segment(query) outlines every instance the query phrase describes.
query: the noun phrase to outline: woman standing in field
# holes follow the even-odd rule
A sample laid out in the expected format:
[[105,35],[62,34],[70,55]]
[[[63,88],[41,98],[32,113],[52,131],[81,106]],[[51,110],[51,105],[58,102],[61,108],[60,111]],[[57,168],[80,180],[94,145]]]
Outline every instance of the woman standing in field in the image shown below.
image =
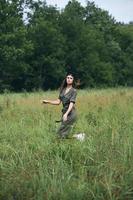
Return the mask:
[[57,132],[61,138],[67,138],[68,135],[71,129],[73,124],[75,123],[77,119],[77,115],[75,107],[76,98],[77,94],[77,90],[75,88],[75,82],[74,77],[70,72],[63,81],[61,87],[60,86],[60,91],[59,96],[57,100],[43,100],[42,103],[47,104],[58,105],[62,102],[63,107],[62,112],[61,124]]

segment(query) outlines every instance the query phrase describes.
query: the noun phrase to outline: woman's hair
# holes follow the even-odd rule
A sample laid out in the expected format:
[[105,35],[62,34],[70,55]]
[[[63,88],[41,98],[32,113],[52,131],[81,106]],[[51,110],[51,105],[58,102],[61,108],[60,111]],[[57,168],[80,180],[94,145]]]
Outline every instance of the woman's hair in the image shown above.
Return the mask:
[[67,85],[66,77],[69,75],[73,77],[73,81],[72,85],[75,89],[76,87],[76,82],[74,78],[74,75],[72,73],[68,73],[62,83],[60,87],[60,92],[62,92],[62,91]]

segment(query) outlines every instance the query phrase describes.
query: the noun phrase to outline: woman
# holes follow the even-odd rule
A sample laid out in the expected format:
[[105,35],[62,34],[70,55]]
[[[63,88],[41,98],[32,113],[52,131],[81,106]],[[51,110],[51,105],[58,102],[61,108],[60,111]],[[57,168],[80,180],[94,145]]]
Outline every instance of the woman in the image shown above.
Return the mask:
[[57,100],[43,100],[42,103],[47,104],[58,105],[62,102],[63,107],[62,112],[61,125],[58,130],[57,132],[61,138],[67,138],[68,135],[72,127],[72,126],[77,119],[77,116],[75,106],[76,98],[77,94],[77,90],[74,88],[76,84],[75,85],[74,77],[73,75],[69,73],[63,81],[62,85],[61,86],[59,96]]

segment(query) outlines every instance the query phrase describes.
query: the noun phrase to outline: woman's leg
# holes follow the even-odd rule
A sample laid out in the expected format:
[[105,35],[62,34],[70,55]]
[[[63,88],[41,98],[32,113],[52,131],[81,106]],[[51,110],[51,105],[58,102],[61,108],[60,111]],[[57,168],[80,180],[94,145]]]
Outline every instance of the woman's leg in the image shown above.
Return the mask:
[[70,116],[69,114],[68,117],[67,121],[64,122],[63,119],[61,125],[58,130],[57,133],[58,134],[59,134],[61,138],[66,138],[70,132],[74,123],[76,122],[77,118],[76,112],[75,111],[71,113],[70,112]]
[[59,128],[57,132],[61,138],[66,138],[70,132],[72,127],[72,126],[63,122],[62,122],[60,127]]

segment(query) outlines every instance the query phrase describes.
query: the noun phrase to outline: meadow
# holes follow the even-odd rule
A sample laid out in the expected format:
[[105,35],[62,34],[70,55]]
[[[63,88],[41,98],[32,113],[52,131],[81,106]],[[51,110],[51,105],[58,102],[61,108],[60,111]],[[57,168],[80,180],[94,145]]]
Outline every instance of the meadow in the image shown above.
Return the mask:
[[[17,94],[6,92],[0,95],[0,200],[126,200],[133,199],[133,88],[111,88],[109,89],[92,89],[78,90],[76,106],[78,116],[78,120],[73,128],[69,139],[63,140],[57,139],[56,131],[59,125],[55,121],[60,119],[62,105],[57,106],[53,105],[42,105],[40,102],[41,99],[56,99],[58,96],[58,91],[41,91],[29,93],[25,92]],[[87,138],[82,142],[72,138],[71,135],[79,132],[85,132]]]

